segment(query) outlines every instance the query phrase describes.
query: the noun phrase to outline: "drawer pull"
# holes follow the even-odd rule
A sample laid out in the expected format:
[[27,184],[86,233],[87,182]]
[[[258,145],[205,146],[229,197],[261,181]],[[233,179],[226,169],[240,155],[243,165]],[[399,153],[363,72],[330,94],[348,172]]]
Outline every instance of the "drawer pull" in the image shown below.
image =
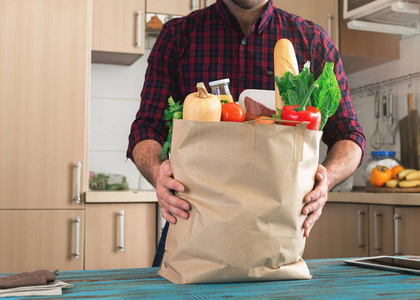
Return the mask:
[[395,213],[393,217],[394,223],[394,255],[399,255],[403,254],[399,251],[399,227],[398,229],[399,224],[399,220],[402,218]]
[[137,48],[141,47],[142,43],[142,11],[137,11],[136,14],[136,26],[137,31],[136,34],[136,42],[135,44]]
[[118,249],[122,252],[124,252],[125,247],[124,246],[124,217],[125,215],[124,210],[121,210],[118,215],[119,215],[119,244]]
[[80,253],[80,217],[76,217],[75,220],[75,248],[74,253],[73,255],[75,259],[79,259]]
[[362,219],[365,213],[361,211],[359,211],[357,212],[358,218],[358,248],[364,248],[365,246],[363,240],[364,242],[363,236],[362,223]]
[[76,172],[76,180],[75,195],[75,199],[74,199],[77,204],[79,204],[81,200],[80,192],[81,176],[81,166],[82,166],[80,161],[75,164]]
[[379,213],[375,211],[374,214],[374,250],[375,252],[382,251],[382,247],[379,246],[379,239],[378,234],[379,228],[379,224],[378,217],[379,219],[382,215]]

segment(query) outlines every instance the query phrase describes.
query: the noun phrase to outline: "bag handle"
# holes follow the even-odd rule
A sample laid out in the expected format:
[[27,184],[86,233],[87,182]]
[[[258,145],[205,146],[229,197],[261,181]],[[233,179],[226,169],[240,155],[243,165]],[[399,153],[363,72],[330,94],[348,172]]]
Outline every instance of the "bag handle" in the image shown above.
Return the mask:
[[[252,121],[246,121],[244,128],[244,147],[243,158],[247,160],[253,160],[255,157],[255,148],[256,126],[256,122]],[[304,145],[304,140],[305,132],[307,125],[310,123],[305,121],[296,125],[295,130],[294,137],[293,162],[299,162],[303,161]],[[282,120],[276,119],[271,119],[272,120],[280,122]],[[295,121],[288,121],[291,122],[297,122]],[[266,118],[269,120],[270,118]]]

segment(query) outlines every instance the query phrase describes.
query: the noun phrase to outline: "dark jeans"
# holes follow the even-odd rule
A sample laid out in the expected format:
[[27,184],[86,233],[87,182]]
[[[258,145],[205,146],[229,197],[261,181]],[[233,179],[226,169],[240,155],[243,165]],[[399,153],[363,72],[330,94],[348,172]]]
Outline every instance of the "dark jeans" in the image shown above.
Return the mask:
[[161,234],[160,240],[157,248],[152,266],[153,267],[160,267],[164,253],[165,249],[166,238],[169,225],[169,224],[170,223],[166,222]]

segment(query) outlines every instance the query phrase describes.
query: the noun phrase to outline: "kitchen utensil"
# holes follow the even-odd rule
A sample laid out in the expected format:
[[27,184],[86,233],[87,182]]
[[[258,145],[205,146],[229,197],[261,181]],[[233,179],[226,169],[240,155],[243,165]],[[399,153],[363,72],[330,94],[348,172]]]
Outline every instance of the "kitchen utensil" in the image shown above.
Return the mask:
[[387,114],[386,127],[388,131],[392,136],[392,145],[395,145],[395,137],[398,125],[398,123],[396,119],[395,118],[394,105],[393,94],[391,91],[388,96],[387,109]]
[[380,94],[378,90],[375,95],[375,102],[374,106],[376,122],[376,128],[370,140],[371,146],[375,149],[380,149],[382,146],[384,142],[384,138],[379,129],[379,123],[380,107]]
[[402,165],[406,168],[420,169],[420,157],[419,148],[420,135],[418,113],[417,109],[413,109],[413,94],[409,92],[407,97],[407,101],[408,115],[400,120],[399,124],[400,130],[400,136],[401,158]]
[[385,94],[382,99],[383,115],[383,121],[387,122],[388,112],[387,107],[388,106],[387,99],[386,95]]

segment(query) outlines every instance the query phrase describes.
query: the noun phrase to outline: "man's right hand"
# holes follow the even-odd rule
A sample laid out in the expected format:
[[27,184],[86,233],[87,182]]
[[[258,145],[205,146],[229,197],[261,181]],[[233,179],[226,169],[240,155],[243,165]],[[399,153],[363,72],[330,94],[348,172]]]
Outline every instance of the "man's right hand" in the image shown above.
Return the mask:
[[156,181],[156,194],[163,218],[170,223],[175,224],[177,220],[176,218],[180,217],[184,219],[188,219],[189,215],[187,211],[190,209],[189,203],[174,195],[173,191],[177,191],[181,192],[184,191],[184,186],[173,178],[173,172],[171,167],[170,160],[165,160],[161,165],[159,171],[158,177]]

